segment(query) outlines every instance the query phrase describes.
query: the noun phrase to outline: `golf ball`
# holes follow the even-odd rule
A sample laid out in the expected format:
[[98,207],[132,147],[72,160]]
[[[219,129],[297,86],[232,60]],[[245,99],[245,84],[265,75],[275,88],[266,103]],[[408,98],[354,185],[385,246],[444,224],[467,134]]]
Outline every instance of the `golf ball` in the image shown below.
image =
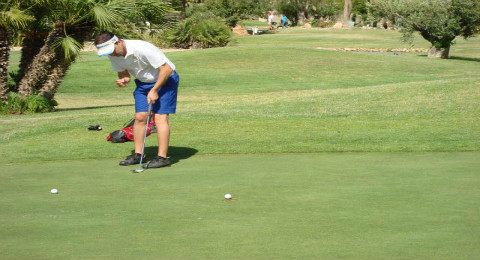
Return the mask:
[[58,192],[58,190],[54,188],[55,189],[51,189],[51,193],[53,194],[57,194]]
[[231,199],[232,197],[232,195],[230,194],[225,194],[224,197],[226,199]]

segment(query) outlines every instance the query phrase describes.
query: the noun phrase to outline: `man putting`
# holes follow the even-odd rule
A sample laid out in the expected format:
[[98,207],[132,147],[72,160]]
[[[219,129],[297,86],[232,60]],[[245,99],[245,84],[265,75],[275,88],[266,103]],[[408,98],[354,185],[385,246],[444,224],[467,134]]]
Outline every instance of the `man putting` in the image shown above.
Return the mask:
[[[149,105],[152,104],[152,112],[154,115],[157,132],[158,142],[158,156],[143,166],[145,168],[160,168],[171,164],[167,157],[170,133],[170,129],[168,121],[169,115],[176,112],[177,93],[179,81],[179,77],[175,70],[175,65],[155,46],[147,42],[139,40],[126,40],[120,39],[111,32],[102,32],[95,39],[95,43],[99,57],[108,56],[111,63],[112,69],[118,73],[118,79],[115,84],[120,87],[124,87],[131,81],[131,75],[135,77],[136,88],[133,93],[135,101],[134,145],[135,147],[135,152],[119,163],[124,166],[139,164],[142,156],[142,149]],[[145,155],[142,160],[145,161]]]

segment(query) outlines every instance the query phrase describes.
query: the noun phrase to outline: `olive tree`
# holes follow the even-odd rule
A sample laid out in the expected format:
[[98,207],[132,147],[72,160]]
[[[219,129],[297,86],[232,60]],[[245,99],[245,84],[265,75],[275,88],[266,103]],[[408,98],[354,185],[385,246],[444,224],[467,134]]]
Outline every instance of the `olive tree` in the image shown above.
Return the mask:
[[321,9],[322,3],[324,1],[318,0],[278,0],[274,6],[276,6],[278,12],[287,15],[294,25],[303,25],[307,20],[307,19],[312,17],[316,12],[316,11]]
[[454,43],[456,37],[461,36],[466,39],[472,37],[480,31],[480,1],[476,0],[371,0],[368,4],[369,13],[374,17],[379,18],[387,18],[395,21],[400,28],[405,40],[411,41],[414,33],[418,32],[423,38],[431,43],[431,48],[429,52],[429,57],[448,58],[450,48]]

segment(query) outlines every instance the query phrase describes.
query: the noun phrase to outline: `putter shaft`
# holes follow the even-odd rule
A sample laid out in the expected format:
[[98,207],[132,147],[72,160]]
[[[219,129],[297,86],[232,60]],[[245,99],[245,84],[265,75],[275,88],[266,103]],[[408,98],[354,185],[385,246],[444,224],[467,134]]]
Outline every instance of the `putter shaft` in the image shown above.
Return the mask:
[[141,160],[140,158],[139,168],[135,170],[132,170],[132,172],[137,173],[143,172],[144,170],[142,167],[142,165],[144,154],[145,145],[146,141],[148,126],[150,119],[151,114],[152,104],[149,104],[149,107],[147,116],[147,120],[144,133],[144,137],[142,147]]

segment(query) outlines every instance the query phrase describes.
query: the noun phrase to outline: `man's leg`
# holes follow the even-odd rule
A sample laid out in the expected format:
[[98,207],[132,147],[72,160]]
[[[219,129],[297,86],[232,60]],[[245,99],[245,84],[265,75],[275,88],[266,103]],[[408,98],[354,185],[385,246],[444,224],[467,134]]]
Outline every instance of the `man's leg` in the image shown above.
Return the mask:
[[139,153],[140,154],[142,153],[142,149],[144,138],[146,123],[147,118],[148,114],[147,112],[140,112],[135,114],[135,122],[133,127],[134,133],[134,137],[135,153]]
[[158,168],[167,166],[171,165],[171,163],[167,156],[169,145],[170,129],[168,120],[169,118],[169,114],[175,114],[177,97],[177,93],[179,78],[178,74],[173,73],[165,84],[165,85],[160,88],[159,95],[159,101],[153,106],[152,110],[155,114],[155,122],[157,131],[158,145],[158,156],[150,161],[148,164],[143,166],[145,168]]
[[157,130],[158,144],[158,156],[165,158],[167,158],[168,148],[169,144],[170,130],[169,124],[168,122],[169,114],[155,114],[155,122]]
[[135,153],[129,156],[119,163],[120,165],[125,166],[136,164],[140,163],[143,143],[144,137],[145,125],[146,127],[147,112],[140,112],[135,114],[135,122],[133,128],[134,139]]
[[149,163],[142,166],[147,169],[152,168],[158,168],[168,166],[172,163],[170,161],[167,157],[168,148],[169,144],[170,129],[168,121],[169,114],[155,114],[155,122],[157,130],[158,146],[158,156],[150,161]]

